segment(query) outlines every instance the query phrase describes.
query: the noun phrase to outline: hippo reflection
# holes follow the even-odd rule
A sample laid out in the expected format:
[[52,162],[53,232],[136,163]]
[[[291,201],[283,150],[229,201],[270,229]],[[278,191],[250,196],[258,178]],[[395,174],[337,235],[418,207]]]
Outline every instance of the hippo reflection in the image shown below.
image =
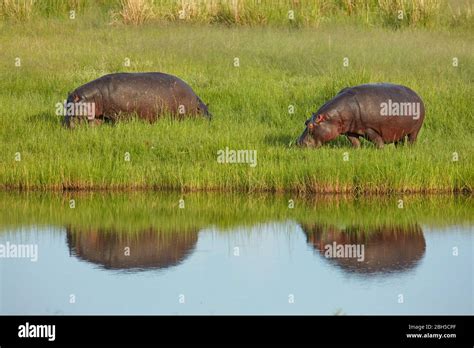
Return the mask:
[[153,229],[141,230],[130,233],[109,229],[79,229],[71,227],[66,227],[67,242],[70,253],[83,260],[97,264],[106,269],[137,271],[151,269],[161,269],[177,265],[183,261],[194,250],[198,236],[198,230],[184,231],[160,231]]
[[[316,224],[303,224],[302,228],[307,238],[307,242],[331,263],[340,267],[347,272],[366,276],[408,271],[416,266],[423,256],[426,248],[425,241],[421,227],[416,224],[405,226],[382,226],[369,230],[362,227],[353,226],[343,229],[331,225],[327,226]],[[350,247],[363,246],[364,258],[350,257],[327,257],[335,245],[344,250],[350,250]]]

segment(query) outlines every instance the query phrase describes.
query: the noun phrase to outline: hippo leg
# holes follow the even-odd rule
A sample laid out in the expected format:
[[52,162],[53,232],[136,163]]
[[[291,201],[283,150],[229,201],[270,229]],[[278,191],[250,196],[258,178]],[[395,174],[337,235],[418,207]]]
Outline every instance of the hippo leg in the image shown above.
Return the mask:
[[383,148],[384,144],[384,142],[381,136],[374,130],[370,128],[369,127],[366,131],[367,138],[374,143],[377,147],[378,149]]
[[347,137],[351,143],[354,148],[360,148],[361,144],[358,136],[354,135],[347,135]]
[[82,117],[76,116],[71,116],[69,120],[69,128],[73,129],[77,127],[75,126],[79,126],[84,123],[84,119]]
[[408,141],[410,145],[413,145],[416,141],[419,130],[416,130],[416,131],[409,134],[408,135]]
[[102,124],[103,122],[103,120],[95,118],[96,119],[90,120],[89,121],[89,125],[92,126],[97,126]]
[[395,147],[402,146],[405,144],[405,137],[402,137],[401,139],[395,142],[394,141],[394,145],[397,146]]

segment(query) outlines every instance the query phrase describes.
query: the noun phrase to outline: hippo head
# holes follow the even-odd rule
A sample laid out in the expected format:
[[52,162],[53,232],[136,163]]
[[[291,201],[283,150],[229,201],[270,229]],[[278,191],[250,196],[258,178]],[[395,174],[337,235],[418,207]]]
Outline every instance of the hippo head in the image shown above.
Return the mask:
[[76,92],[71,92],[68,96],[65,107],[65,116],[63,124],[69,128],[74,128],[76,124],[93,120],[96,114],[95,109],[95,103],[88,103],[85,97]]
[[72,92],[70,93],[69,93],[66,101],[65,108],[64,122],[63,123],[66,127],[70,128],[74,128],[75,127],[76,119],[74,111],[75,107],[73,106],[82,99],[81,98],[77,93]]
[[200,99],[198,99],[198,103],[197,112],[205,117],[210,121],[212,120],[213,115],[209,112],[208,108],[209,104],[207,104],[203,103]]
[[313,114],[305,123],[306,128],[302,134],[297,140],[297,145],[304,147],[313,147],[317,148],[321,146],[325,143],[335,138],[339,134],[337,125],[332,121],[328,114],[323,113],[319,114]]

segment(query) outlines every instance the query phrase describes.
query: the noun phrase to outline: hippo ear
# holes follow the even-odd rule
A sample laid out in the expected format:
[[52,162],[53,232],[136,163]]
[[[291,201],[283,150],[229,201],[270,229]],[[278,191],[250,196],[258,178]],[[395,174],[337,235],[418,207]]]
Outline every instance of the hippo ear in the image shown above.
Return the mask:
[[309,130],[313,130],[313,129],[315,126],[316,125],[312,122],[309,122],[307,126],[309,129]]

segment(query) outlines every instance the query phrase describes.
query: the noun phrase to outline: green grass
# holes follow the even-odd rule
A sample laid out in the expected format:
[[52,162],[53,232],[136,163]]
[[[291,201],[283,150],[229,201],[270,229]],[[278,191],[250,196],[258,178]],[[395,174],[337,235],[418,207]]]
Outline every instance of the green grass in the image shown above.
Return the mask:
[[[351,25],[325,25],[317,28],[235,27],[163,23],[150,23],[139,26],[111,25],[101,12],[72,20],[57,18],[36,18],[24,23],[0,22],[0,184],[2,188],[41,189],[133,189],[143,188],[191,190],[333,192],[438,192],[472,191],[474,176],[472,136],[474,129],[474,35],[468,29],[406,29],[394,31],[386,28]],[[305,118],[342,88],[367,82],[389,82],[407,85],[419,93],[426,103],[426,120],[415,147],[395,148],[391,145],[380,151],[367,141],[359,151],[351,149],[347,140],[342,137],[318,150],[300,149],[289,145],[303,131]],[[164,119],[152,125],[136,120],[95,128],[63,129],[55,113],[55,104],[63,100],[70,90],[101,75],[119,71],[159,71],[173,74],[185,79],[210,107],[214,121],[196,120],[176,121]],[[217,150],[226,148],[257,150],[257,165],[254,169],[245,164],[217,164]],[[344,57],[349,57],[350,65],[345,69],[342,63]],[[295,115],[288,114],[288,105],[295,105]],[[240,58],[240,68],[233,67],[234,57]],[[459,58],[459,67],[452,67],[453,56]],[[15,57],[21,57],[21,67],[15,67]],[[131,67],[123,66],[126,57],[131,58]],[[131,162],[124,161],[125,152],[130,152]],[[452,161],[453,152],[457,152],[459,161]],[[15,161],[16,152],[21,153],[21,161]],[[349,161],[343,161],[344,152],[349,153]]]

